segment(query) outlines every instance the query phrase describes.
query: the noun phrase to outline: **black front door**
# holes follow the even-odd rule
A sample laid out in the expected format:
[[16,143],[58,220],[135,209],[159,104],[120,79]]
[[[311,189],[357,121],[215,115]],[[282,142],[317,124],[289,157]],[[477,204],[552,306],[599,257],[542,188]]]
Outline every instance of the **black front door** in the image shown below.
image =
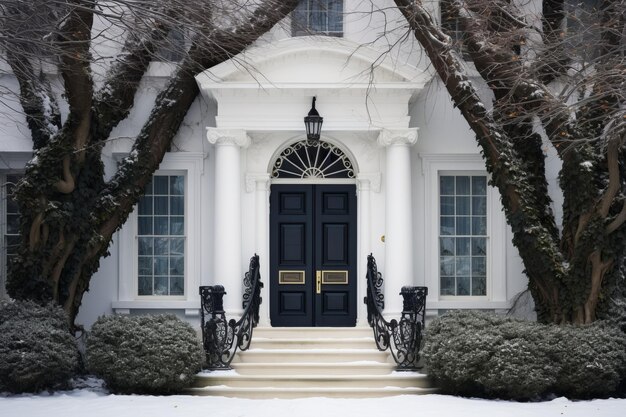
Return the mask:
[[272,185],[270,202],[270,308],[272,326],[355,326],[356,322],[356,189],[355,185]]

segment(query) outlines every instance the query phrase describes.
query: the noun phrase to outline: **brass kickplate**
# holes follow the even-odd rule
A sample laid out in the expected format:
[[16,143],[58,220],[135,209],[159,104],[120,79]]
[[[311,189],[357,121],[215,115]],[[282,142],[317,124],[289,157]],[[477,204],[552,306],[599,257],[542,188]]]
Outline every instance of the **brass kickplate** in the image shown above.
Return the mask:
[[305,284],[305,271],[299,271],[290,270],[286,271],[279,271],[279,284],[294,284],[298,285]]
[[348,271],[342,270],[344,271],[326,271],[328,270],[322,272],[322,284],[328,284],[343,285],[348,284]]

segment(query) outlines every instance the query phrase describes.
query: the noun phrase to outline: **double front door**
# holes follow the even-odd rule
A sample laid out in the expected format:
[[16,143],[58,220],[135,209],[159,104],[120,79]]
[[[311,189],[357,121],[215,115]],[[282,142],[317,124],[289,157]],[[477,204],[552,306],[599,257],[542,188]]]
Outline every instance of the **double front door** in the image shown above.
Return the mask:
[[270,310],[272,326],[356,326],[356,292],[357,288],[356,265],[356,185],[272,185],[270,201]]

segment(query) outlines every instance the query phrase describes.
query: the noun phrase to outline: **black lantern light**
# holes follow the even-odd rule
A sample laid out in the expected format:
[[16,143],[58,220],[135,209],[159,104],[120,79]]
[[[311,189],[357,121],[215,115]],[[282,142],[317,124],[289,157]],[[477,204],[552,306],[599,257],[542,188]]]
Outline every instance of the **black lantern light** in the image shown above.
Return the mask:
[[313,97],[312,102],[312,107],[308,114],[304,119],[307,137],[308,140],[320,140],[321,127],[323,122],[323,117],[321,117],[315,107],[316,97]]

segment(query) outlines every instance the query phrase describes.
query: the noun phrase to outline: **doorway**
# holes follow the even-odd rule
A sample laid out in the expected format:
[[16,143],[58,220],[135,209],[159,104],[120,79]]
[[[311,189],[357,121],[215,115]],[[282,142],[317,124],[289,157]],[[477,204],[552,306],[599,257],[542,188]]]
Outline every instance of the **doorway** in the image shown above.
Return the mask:
[[275,184],[270,187],[270,318],[273,326],[316,326],[349,327],[356,325],[357,303],[357,219],[356,186],[352,184],[329,185],[315,184]]

